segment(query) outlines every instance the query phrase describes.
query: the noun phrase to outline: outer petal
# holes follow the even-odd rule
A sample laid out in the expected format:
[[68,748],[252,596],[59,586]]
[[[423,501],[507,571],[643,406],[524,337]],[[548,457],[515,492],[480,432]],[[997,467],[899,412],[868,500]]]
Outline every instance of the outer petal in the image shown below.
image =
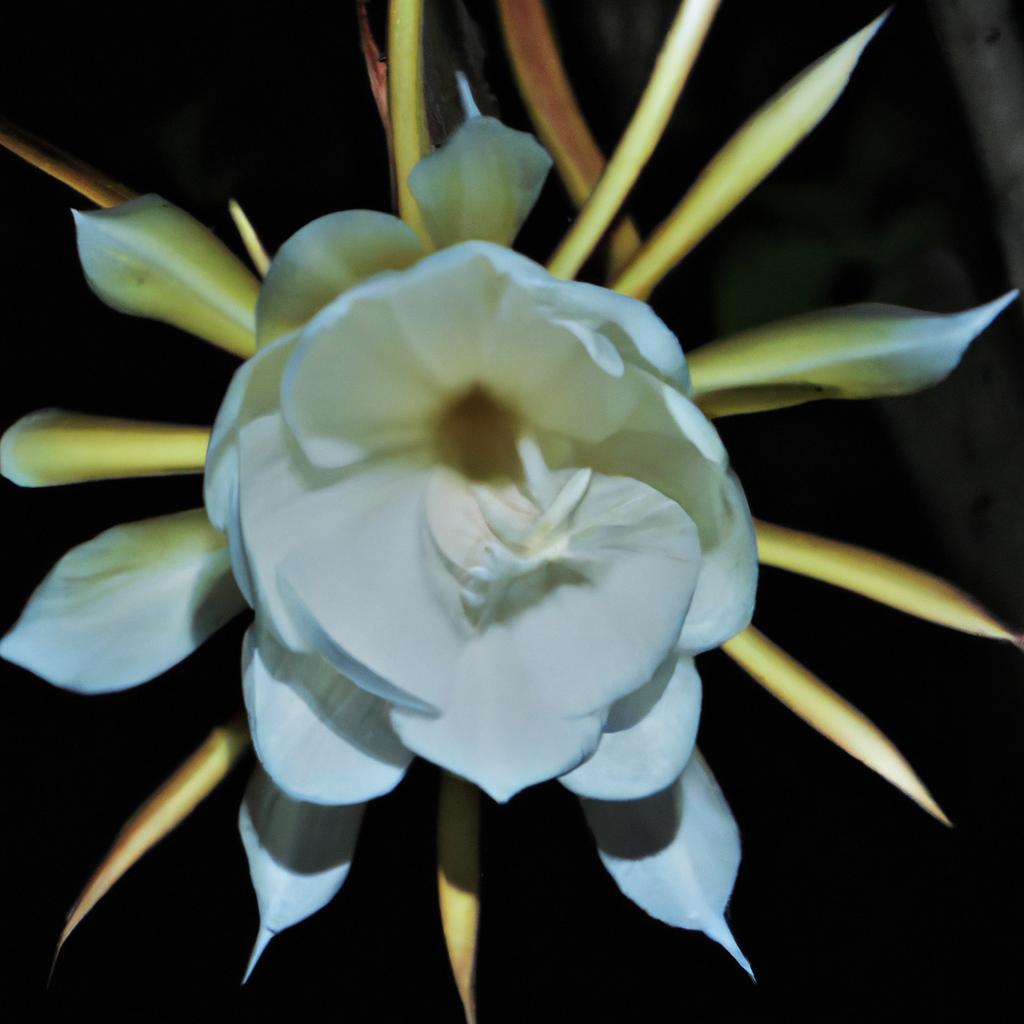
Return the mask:
[[163,423],[143,422],[88,415],[57,409],[42,409],[24,416],[5,431],[0,439],[0,473],[16,484],[27,487],[48,486],[125,477],[137,477],[199,472],[203,465],[210,434],[208,428]]
[[580,450],[581,461],[609,474],[629,474],[676,500],[696,522],[700,533],[701,568],[694,597],[680,636],[680,653],[691,656],[721,644],[749,623],[754,603],[758,571],[757,554],[752,522],[742,489],[728,467],[727,457],[715,430],[688,399],[666,386],[661,392],[661,401],[643,402],[627,427],[601,444]]
[[225,530],[232,517],[232,493],[237,487],[237,454],[234,450],[240,430],[253,419],[277,411],[280,405],[280,387],[285,365],[299,339],[293,334],[281,338],[259,350],[237,369],[230,383],[214,423],[207,450],[204,480],[204,499],[211,522],[219,529]]
[[551,158],[532,135],[510,129],[492,117],[473,117],[464,123],[441,148],[421,159],[409,175],[409,186],[418,203],[429,232],[436,245],[443,247],[467,240],[483,240],[509,247],[537,199],[551,165]]
[[739,832],[719,787],[699,752],[695,753],[686,769],[672,786],[643,800],[617,802],[582,800],[583,810],[596,840],[601,860],[625,895],[652,916],[673,926],[700,930],[725,947],[748,973],[752,971],[726,924],[724,914],[740,864]]
[[276,254],[261,290],[257,307],[257,337],[260,348],[281,335],[299,329],[321,309],[345,290],[382,271],[402,269],[416,262],[424,253],[423,246],[413,230],[396,217],[372,211],[354,210],[325,215],[307,224],[286,241]]
[[248,355],[254,350],[254,313],[260,284],[239,259],[208,230],[188,214],[156,195],[147,195],[112,208],[83,213],[75,211],[79,254],[89,286],[99,297],[118,311],[168,322],[237,354]]
[[898,395],[920,390],[939,382],[955,368],[967,347],[1016,296],[1015,290],[988,304],[961,313],[944,315],[876,303],[838,308],[761,326],[704,346],[689,355],[696,397],[711,416],[778,408],[821,398],[862,398]]
[[597,331],[614,345],[624,360],[653,374],[662,381],[688,395],[690,388],[690,379],[682,349],[677,338],[647,304],[605,288],[581,282],[558,280],[546,274],[531,287],[531,295],[554,322]]
[[321,909],[340,889],[348,874],[365,805],[327,806],[296,801],[277,788],[263,770],[257,769],[247,790],[239,815],[239,827],[260,912],[260,929],[246,974],[246,979],[273,936]]
[[701,536],[702,552],[701,569],[693,599],[679,638],[679,652],[692,656],[717,647],[749,625],[753,613],[758,575],[756,540],[745,496],[734,474],[728,471],[721,479],[719,514],[706,526]]
[[413,755],[400,743],[388,720],[389,705],[354,685],[317,655],[295,655],[280,646],[265,629],[258,634],[252,629],[246,635],[243,657],[243,685],[253,741],[258,756],[275,783],[295,799],[334,804],[363,802],[388,792],[401,780]]
[[187,656],[213,632],[245,606],[230,573],[224,537],[211,527],[203,510],[199,509],[115,527],[66,553],[34,593],[20,619],[0,643],[0,655],[59,685],[85,694],[119,690],[149,680]]
[[496,801],[505,802],[524,788],[563,775],[593,754],[601,738],[604,713],[596,712],[572,718],[552,713],[529,685],[517,693],[506,668],[482,657],[474,660],[475,678],[461,672],[451,689],[449,709],[435,717],[398,707],[391,713],[395,730],[408,747],[432,762],[476,783]]
[[599,746],[591,758],[559,780],[577,795],[607,801],[634,800],[651,795],[671,785],[680,775],[691,757],[696,740],[701,704],[701,680],[692,660],[672,658],[662,666],[649,683],[613,706]]

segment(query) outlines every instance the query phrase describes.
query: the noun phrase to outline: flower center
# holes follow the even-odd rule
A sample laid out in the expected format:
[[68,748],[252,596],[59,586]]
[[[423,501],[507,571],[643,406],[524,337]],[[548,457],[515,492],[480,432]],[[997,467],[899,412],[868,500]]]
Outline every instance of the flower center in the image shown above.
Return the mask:
[[477,384],[448,405],[439,418],[437,430],[438,449],[441,461],[469,479],[476,481],[493,481],[497,479],[519,479],[522,471],[516,445],[519,433],[519,419],[515,413]]

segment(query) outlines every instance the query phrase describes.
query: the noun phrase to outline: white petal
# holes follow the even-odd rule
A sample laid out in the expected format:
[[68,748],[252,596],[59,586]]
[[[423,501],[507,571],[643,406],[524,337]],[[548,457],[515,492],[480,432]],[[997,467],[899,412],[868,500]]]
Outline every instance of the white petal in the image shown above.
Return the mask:
[[[426,530],[425,498],[428,481],[448,479],[400,462],[381,462],[318,483],[318,475],[295,461],[273,416],[252,422],[242,433],[242,526],[260,607],[291,647],[314,643],[321,654],[363,688],[395,703],[411,704],[401,693],[457,717],[394,722],[406,745],[499,793],[537,781],[537,764],[544,777],[566,772],[590,752],[595,723],[555,724],[553,720],[592,715],[648,680],[677,640],[700,562],[695,528],[677,505],[651,489],[629,480],[595,480],[576,512],[565,552],[565,578],[534,603],[480,631],[454,612],[460,607],[459,585],[437,558]],[[511,765],[503,752],[489,759],[476,730],[497,730],[500,714],[508,714],[506,746],[523,748],[523,722],[514,708],[547,708],[551,748],[532,765]],[[469,490],[442,488],[434,527],[457,520],[459,502],[472,500]]]
[[239,814],[239,827],[260,912],[260,930],[246,974],[246,979],[272,937],[309,916],[327,904],[340,889],[349,871],[365,805],[328,806],[291,800],[261,769],[256,769],[248,788]]
[[417,201],[430,234],[436,245],[443,247],[467,240],[483,240],[509,247],[535,203],[551,165],[551,158],[532,135],[510,129],[492,117],[474,117],[464,123],[441,148],[423,158],[409,174],[409,186]]
[[461,672],[450,691],[450,707],[435,717],[396,707],[392,713],[393,726],[404,743],[417,754],[477,784],[495,800],[503,803],[526,787],[554,778],[574,768],[593,753],[600,739],[604,715],[599,712],[569,718],[552,712],[529,685],[518,691],[507,667],[477,656],[470,662],[477,675]]
[[79,255],[89,285],[102,300],[121,312],[165,321],[238,354],[249,355],[254,349],[255,308],[260,284],[240,260],[206,228],[188,214],[156,195],[147,195],[111,208],[75,214]]
[[299,337],[293,334],[281,338],[259,350],[239,367],[232,378],[215,420],[207,449],[204,482],[204,499],[211,522],[219,529],[225,530],[232,517],[232,495],[237,489],[237,454],[234,450],[240,430],[253,419],[277,411],[280,405],[281,379],[287,362]]
[[719,514],[709,522],[701,537],[702,555],[700,573],[693,599],[679,638],[679,652],[692,656],[717,647],[749,625],[753,614],[758,576],[756,540],[745,496],[733,473],[727,472],[721,479]]
[[[464,651],[451,676],[451,690],[440,716],[428,717],[397,710],[392,721],[404,742],[414,751],[476,782],[499,801],[527,786],[573,769],[595,749],[607,705],[646,683],[674,644],[689,598],[688,586],[698,563],[694,526],[674,503],[636,481],[593,478],[572,515],[568,538],[560,538],[561,559],[526,569],[526,574],[490,583],[499,593],[475,592],[489,605],[485,620],[471,627],[478,605],[463,613]],[[473,555],[486,546],[454,484],[435,476],[429,521],[446,560],[461,567],[463,579],[474,579]],[[448,608],[457,619],[465,596]],[[667,781],[677,776],[685,759]]]
[[537,302],[543,304],[554,322],[566,321],[600,333],[615,345],[623,359],[651,373],[669,385],[688,394],[690,389],[689,375],[681,346],[677,338],[647,304],[610,290],[582,282],[556,280],[549,277],[531,290]]
[[211,634],[245,606],[229,571],[225,538],[210,525],[202,508],[118,526],[71,550],[55,566],[34,593],[20,619],[0,643],[0,655],[58,685],[84,693],[98,693],[123,689],[153,678],[187,656]]
[[[259,608],[273,624],[276,633],[294,650],[311,645],[361,687],[380,694],[377,680],[405,689],[428,706],[440,706],[449,690],[449,671],[460,648],[455,628],[438,601],[422,554],[422,496],[426,481],[423,471],[405,463],[383,462],[341,478],[322,480],[288,450],[278,417],[268,416],[250,423],[241,433],[241,526]],[[400,699],[395,691],[387,699]]]
[[412,755],[401,745],[388,720],[389,705],[352,684],[316,654],[293,654],[276,642],[267,631],[250,629],[246,636],[243,657],[243,684],[254,747],[267,772],[292,798],[319,803],[337,804],[363,802],[390,791],[403,777]]
[[692,755],[697,734],[701,702],[701,680],[691,659],[673,657],[662,666],[649,683],[613,706],[598,748],[592,757],[560,780],[568,788],[580,796],[613,801],[633,800],[653,794],[672,784],[680,775]]
[[751,518],[742,489],[731,471],[715,430],[688,399],[666,386],[660,391],[661,402],[644,402],[627,427],[599,445],[580,450],[580,459],[607,474],[629,474],[676,500],[695,522],[700,532],[701,568],[694,597],[680,636],[680,654],[693,655],[721,644],[749,623],[754,603],[758,571],[756,547]]
[[402,269],[416,262],[424,253],[423,246],[413,230],[396,217],[372,211],[352,210],[323,216],[307,224],[284,243],[275,256],[261,290],[257,308],[257,338],[261,347],[280,336],[299,329],[321,309],[347,289],[382,271]]
[[921,390],[945,378],[957,365],[967,347],[1018,294],[1013,291],[990,303],[958,314],[936,314],[889,305],[867,304],[827,310],[758,327],[706,345],[689,355],[696,396],[716,415],[775,408],[821,398],[862,398],[898,395]]
[[609,335],[567,321],[553,321],[547,309],[551,279],[538,265],[506,249],[473,241],[432,255],[404,272],[381,276],[353,289],[325,308],[306,328],[285,373],[282,389],[283,412],[304,453],[316,466],[340,467],[374,455],[433,443],[437,423],[447,406],[475,386],[481,387],[533,425],[593,443],[602,440],[624,423],[644,395],[643,375],[628,367]]
[[749,974],[750,969],[725,920],[725,909],[733,889],[740,862],[739,831],[723,795],[700,753],[696,752],[684,772],[671,787],[641,800],[609,802],[582,799],[582,807],[597,843],[599,856],[623,894],[652,916],[676,927],[700,930],[726,948]]

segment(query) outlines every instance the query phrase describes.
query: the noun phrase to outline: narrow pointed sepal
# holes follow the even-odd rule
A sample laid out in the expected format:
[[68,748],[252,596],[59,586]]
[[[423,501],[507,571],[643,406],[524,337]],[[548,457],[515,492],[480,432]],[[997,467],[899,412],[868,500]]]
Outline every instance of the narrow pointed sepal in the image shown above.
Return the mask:
[[59,560],[31,597],[20,618],[0,642],[0,655],[60,687],[87,694],[117,691],[152,679],[188,655],[216,630],[246,606],[231,574],[226,539],[210,525],[203,508],[116,526],[72,550]]
[[276,786],[262,768],[256,768],[240,808],[239,828],[259,906],[260,927],[245,975],[247,980],[272,938],[285,929],[305,919],[328,903],[341,888],[349,872],[365,804],[333,806],[309,803],[292,799]]
[[250,745],[244,716],[239,716],[223,726],[213,730],[207,739],[139,809],[120,831],[112,847],[72,907],[59,939],[54,957],[55,961],[67,939],[87,915],[127,871],[161,840],[178,826],[226,777]]
[[547,265],[552,275],[567,278],[575,276],[616,216],[658,143],[692,69],[721,0],[682,0],[660,50],[656,64],[635,111],[601,177],[578,217]]
[[760,326],[706,345],[687,355],[696,400],[706,414],[713,417],[780,408],[818,399],[855,399],[893,396],[915,392],[940,382],[957,366],[970,343],[1018,296],[1014,290],[987,304],[958,313],[944,315],[884,304],[865,304],[827,310]]
[[[498,0],[502,31],[519,90],[541,142],[549,153],[572,201],[579,208],[586,202],[603,172],[606,162],[584,119],[562,63],[544,0]],[[617,273],[640,247],[640,237],[633,221],[625,216],[612,228],[608,249],[609,273]]]
[[0,474],[21,487],[40,487],[120,478],[157,476],[203,472],[210,433],[209,427],[135,421],[77,413],[59,409],[43,409],[23,417],[6,430],[0,440]]
[[442,772],[439,797],[437,842],[438,846],[438,885],[439,905],[445,941],[456,984],[463,1006],[467,1024],[476,1024],[475,976],[480,907],[480,792],[473,784],[448,772]]
[[123,313],[164,321],[245,358],[254,351],[255,308],[260,282],[216,236],[189,214],[152,193],[108,210],[74,213],[78,235],[78,251],[89,286],[104,302]]
[[551,158],[532,135],[508,128],[492,117],[471,117],[455,132],[445,145],[422,159],[409,175],[409,186],[416,199],[431,238],[436,246],[443,247],[470,240],[482,240],[510,246],[537,199],[551,165]]
[[951,826],[950,822],[933,797],[895,745],[864,715],[793,658],[753,627],[749,627],[723,645],[724,652],[775,697],[825,737],[883,777],[944,825]]
[[650,915],[674,927],[699,930],[724,947],[753,978],[749,962],[740,949],[724,917],[740,865],[740,840],[737,826],[721,790],[700,752],[696,751],[680,777],[666,789],[642,799],[619,801],[580,799],[584,813],[596,842],[601,860],[624,895]]
[[259,275],[265,278],[269,267],[271,260],[255,228],[240,204],[235,199],[230,199],[228,205],[230,214],[251,262]]
[[243,985],[247,983],[259,961],[268,947],[275,933],[261,924],[258,931],[242,980]]
[[654,232],[612,286],[633,297],[646,298],[656,285],[791,152],[828,112],[844,90],[861,55],[886,18],[887,12],[803,71],[748,120],[714,157],[670,215]]
[[111,177],[0,116],[0,145],[12,152],[33,166],[73,189],[99,207],[109,208],[136,198],[136,193]]
[[874,551],[813,534],[754,520],[760,564],[776,567],[839,587],[927,621],[973,635],[1006,640],[1021,646],[1021,636],[1003,624],[971,597],[951,584],[931,574]]

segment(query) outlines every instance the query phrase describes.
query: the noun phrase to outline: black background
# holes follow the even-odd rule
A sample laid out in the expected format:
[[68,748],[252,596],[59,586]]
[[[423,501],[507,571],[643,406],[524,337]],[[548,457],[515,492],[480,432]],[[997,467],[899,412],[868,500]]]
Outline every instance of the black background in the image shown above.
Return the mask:
[[[485,809],[480,1020],[829,1019],[963,1015],[1000,996],[1019,1003],[1024,793],[1024,661],[1010,648],[942,631],[835,591],[767,570],[760,591],[757,623],[876,720],[906,753],[958,827],[949,832],[794,718],[717,653],[701,659],[706,694],[700,741],[740,822],[745,851],[730,921],[759,978],[756,986],[708,939],[653,922],[622,898],[599,866],[573,798],[553,784]],[[246,989],[238,986],[258,920],[235,823],[246,771],[241,770],[117,886],[69,941],[47,993],[49,959],[66,910],[127,816],[239,701],[238,650],[245,623],[235,623],[160,680],[121,695],[89,699],[62,692],[5,663],[3,941],[0,976],[6,1006],[25,1000],[139,1016],[169,1000],[226,997],[258,1010],[276,1004],[345,1021],[460,1020],[436,916],[433,853],[435,771],[424,763],[368,812],[350,880],[328,909],[274,941]],[[3,16],[2,106],[11,118],[143,191],[155,191],[191,210],[235,246],[225,200],[238,197],[272,249],[312,217],[344,207],[389,208],[385,152],[361,64],[350,3],[315,16],[303,5],[255,4],[141,21],[138,10],[104,6],[80,21],[53,17],[44,5]],[[790,161],[655,294],[654,306],[689,347],[737,325],[822,305],[887,296],[937,308],[989,299],[1007,287],[984,183],[924,8],[907,2],[891,16],[834,113]],[[981,390],[951,381],[925,402],[825,403],[721,425],[756,515],[877,547],[955,579],[1014,619],[1024,619],[1018,534],[990,536],[1011,495],[993,485],[973,501],[978,542],[963,548],[928,480],[957,479],[963,447],[946,434],[908,443],[937,409],[990,402],[983,383],[995,372],[1020,392],[1020,361],[991,366],[973,353],[961,372]],[[77,266],[68,206],[87,204],[14,158],[0,152],[4,368],[2,423],[45,405],[152,420],[211,422],[235,360],[166,326],[116,315],[90,295]],[[727,1],[668,136],[631,205],[643,229],[654,225],[728,133],[782,82],[879,12],[878,2],[807,5]],[[67,549],[113,524],[199,504],[199,478],[116,482],[30,491],[3,482],[5,530],[2,623],[6,627],[48,567]],[[673,3],[553,4],[571,75],[602,144],[612,146],[635,101]],[[542,260],[569,223],[571,208],[553,180],[520,246]],[[491,80],[506,122],[525,128],[488,4],[478,3]],[[1003,344],[1024,352],[1018,307],[1002,327]],[[955,267],[959,296],[936,286],[935,263]]]

